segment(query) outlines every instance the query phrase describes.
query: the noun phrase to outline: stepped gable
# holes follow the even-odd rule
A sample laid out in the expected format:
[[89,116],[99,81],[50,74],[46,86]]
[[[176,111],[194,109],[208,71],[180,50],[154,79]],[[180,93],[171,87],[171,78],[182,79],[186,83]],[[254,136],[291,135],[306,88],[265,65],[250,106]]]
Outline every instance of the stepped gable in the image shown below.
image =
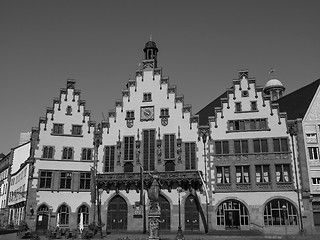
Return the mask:
[[304,118],[305,115],[311,103],[318,88],[320,83],[320,79],[318,79],[310,84],[303,87],[281,98],[274,102],[275,103],[279,105],[281,113],[282,112],[286,112],[288,120],[293,120],[299,118]]
[[[80,99],[81,91],[76,89],[75,90],[75,85],[76,81],[73,79],[68,79],[66,84],[66,88],[61,88],[59,97],[53,99],[53,106],[46,109],[46,117],[41,117],[39,120],[39,129],[42,129],[41,126],[44,125],[43,130],[46,131],[47,127],[48,121],[55,121],[55,115],[59,112],[63,111],[65,115],[71,116],[77,114],[82,114],[82,123],[87,123],[88,129],[88,133],[90,133],[90,128],[95,126],[95,122],[91,120],[91,112],[85,108],[86,106],[86,101]],[[67,102],[67,107],[62,108],[62,105],[66,105]]]

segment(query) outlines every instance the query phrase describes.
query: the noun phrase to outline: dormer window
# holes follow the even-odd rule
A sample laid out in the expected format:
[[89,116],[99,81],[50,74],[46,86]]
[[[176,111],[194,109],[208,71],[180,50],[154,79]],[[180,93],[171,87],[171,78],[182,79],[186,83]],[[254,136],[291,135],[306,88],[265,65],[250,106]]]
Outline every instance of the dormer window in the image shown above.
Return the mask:
[[152,100],[152,94],[150,93],[144,93],[143,96],[143,102],[151,102]]
[[251,111],[257,111],[257,103],[258,102],[255,101],[251,102]]

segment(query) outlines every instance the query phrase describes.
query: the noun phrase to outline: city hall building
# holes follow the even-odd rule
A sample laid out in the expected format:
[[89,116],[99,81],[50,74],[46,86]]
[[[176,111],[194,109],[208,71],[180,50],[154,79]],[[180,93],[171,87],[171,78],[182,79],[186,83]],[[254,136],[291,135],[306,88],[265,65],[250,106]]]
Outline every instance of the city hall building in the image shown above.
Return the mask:
[[179,95],[176,87],[170,84],[169,77],[162,75],[162,69],[158,65],[158,49],[154,41],[148,41],[143,50],[144,57],[141,66],[136,71],[135,78],[128,81],[126,89],[121,91],[122,99],[115,102],[115,109],[108,112],[108,118],[100,122],[93,122],[74,80],[68,80],[65,88],[61,89],[58,97],[54,99],[51,107],[47,108],[45,116],[40,118],[38,127],[32,129],[30,147],[27,164],[23,165],[30,176],[25,184],[27,190],[23,216],[30,226],[40,231],[56,227],[74,229],[79,226],[81,214],[85,226],[101,220],[104,225],[103,229],[113,232],[124,231],[132,231],[143,232],[148,231],[148,217],[149,203],[147,192],[155,175],[159,177],[160,190],[159,201],[161,210],[160,231],[177,231],[180,221],[182,230],[188,232],[207,232],[215,230],[236,230],[245,231],[256,230],[266,233],[296,233],[304,227],[309,228],[301,223],[305,220],[305,207],[297,189],[301,189],[297,142],[293,141],[288,131],[286,113],[279,110],[279,106],[275,101],[283,96],[284,88],[279,80],[272,79],[263,87],[258,86],[255,79],[251,78],[246,70],[240,71],[229,89],[193,116],[190,104],[185,104],[183,95]]

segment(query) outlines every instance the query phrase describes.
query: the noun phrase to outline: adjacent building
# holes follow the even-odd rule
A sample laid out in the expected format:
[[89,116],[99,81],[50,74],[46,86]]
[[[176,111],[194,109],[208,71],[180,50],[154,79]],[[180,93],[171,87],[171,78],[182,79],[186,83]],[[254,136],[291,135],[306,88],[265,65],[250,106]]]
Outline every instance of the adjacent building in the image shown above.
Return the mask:
[[11,153],[10,151],[7,155],[1,154],[0,165],[0,227],[4,227],[8,225],[8,210],[7,203],[8,199],[9,179],[8,181],[9,175],[10,162],[11,157]]

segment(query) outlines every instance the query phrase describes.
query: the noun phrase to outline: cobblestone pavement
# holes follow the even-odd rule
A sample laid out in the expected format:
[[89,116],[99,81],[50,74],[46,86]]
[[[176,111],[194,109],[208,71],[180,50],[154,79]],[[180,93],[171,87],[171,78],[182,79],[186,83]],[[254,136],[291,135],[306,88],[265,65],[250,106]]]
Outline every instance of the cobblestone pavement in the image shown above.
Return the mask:
[[[278,239],[287,240],[320,240],[320,234],[303,236],[294,235],[288,236],[233,236],[235,235],[227,236],[221,236],[206,234],[196,234],[198,235],[184,234],[185,240],[225,240],[229,239],[246,240]],[[148,240],[148,234],[126,233],[122,233],[120,234],[110,234],[103,238],[105,240]],[[15,240],[19,239],[16,233],[11,233],[13,234],[0,235],[0,240]],[[160,235],[160,239],[167,240],[176,240],[176,235],[172,233]],[[46,236],[40,236],[40,240],[47,240]],[[100,239],[100,237],[96,237],[92,239]]]

